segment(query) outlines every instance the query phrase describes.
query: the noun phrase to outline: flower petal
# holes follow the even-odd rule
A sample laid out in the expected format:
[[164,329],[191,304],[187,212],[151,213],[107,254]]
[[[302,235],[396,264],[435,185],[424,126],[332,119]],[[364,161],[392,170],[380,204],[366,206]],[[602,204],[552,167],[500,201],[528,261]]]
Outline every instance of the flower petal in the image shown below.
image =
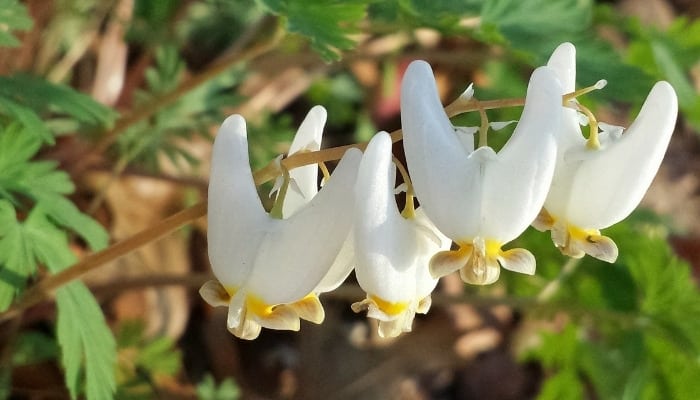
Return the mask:
[[255,269],[247,284],[248,289],[269,304],[279,304],[295,302],[312,292],[326,274],[340,251],[352,225],[354,199],[351,194],[354,186],[361,154],[358,149],[349,149],[336,168],[330,180],[324,187],[308,204],[289,219],[273,221],[274,226],[261,242],[255,261]]
[[228,306],[231,298],[229,294],[219,281],[215,280],[210,280],[203,284],[199,291],[200,296],[212,307]]
[[[290,177],[296,184],[299,191],[288,191],[283,206],[283,214],[284,218],[288,218],[309,202],[318,193],[318,166],[315,164],[295,168],[289,171]],[[311,109],[299,127],[289,150],[290,155],[302,151],[316,151],[320,149],[324,127],[327,117],[327,113],[324,107],[317,105]]]
[[351,231],[340,250],[329,270],[321,281],[313,291],[315,293],[323,293],[332,291],[342,284],[352,271],[355,264],[354,253],[354,237],[351,227]]
[[284,306],[289,308],[295,312],[300,318],[316,324],[322,323],[325,317],[325,312],[317,296],[315,295],[310,295],[298,301]]
[[534,275],[536,268],[536,261],[534,255],[526,249],[518,248],[507,250],[502,252],[498,258],[498,260],[502,267],[508,270],[529,275]]
[[[582,160],[575,173],[570,196],[570,205],[567,211],[568,222],[574,225],[589,228],[602,229],[620,221],[629,215],[638,205],[651,183],[661,163],[675,126],[677,111],[677,97],[671,85],[666,82],[658,82],[652,89],[633,124],[625,132],[620,139],[599,150],[588,150],[586,159]],[[556,217],[554,210],[548,210]]]
[[511,241],[521,234],[538,215],[546,198],[554,171],[556,159],[556,149],[555,132],[560,127],[561,105],[561,87],[554,71],[547,67],[540,67],[534,71],[531,78],[522,115],[510,139],[498,154],[496,160],[483,162],[481,169],[484,175],[482,208],[478,235],[504,243]]
[[360,164],[355,192],[356,219],[354,229],[354,237],[356,264],[355,273],[361,287],[368,293],[389,302],[409,301],[413,298],[415,291],[415,279],[411,270],[414,266],[413,248],[415,244],[406,222],[398,210],[393,191],[395,183],[395,167],[392,161],[391,140],[385,132],[376,134],[369,143]]
[[403,144],[415,193],[427,215],[442,233],[455,240],[464,237],[466,232],[475,231],[480,209],[481,180],[476,169],[478,165],[467,162],[468,153],[463,146],[447,116],[440,101],[430,65],[423,61],[414,61],[408,67],[402,82],[401,95],[401,115],[404,138]]
[[214,274],[226,286],[241,286],[249,276],[257,250],[257,246],[270,222],[269,218],[260,201],[249,164],[247,135],[245,120],[239,115],[233,115],[225,120],[218,132],[213,146],[212,163],[208,193],[208,252]]

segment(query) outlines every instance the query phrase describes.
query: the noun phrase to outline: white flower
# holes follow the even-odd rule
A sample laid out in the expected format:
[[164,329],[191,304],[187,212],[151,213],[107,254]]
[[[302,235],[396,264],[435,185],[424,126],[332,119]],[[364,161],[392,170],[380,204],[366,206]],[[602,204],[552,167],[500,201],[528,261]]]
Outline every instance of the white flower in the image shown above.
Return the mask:
[[[358,150],[349,150],[338,165],[327,185],[314,197],[290,215],[283,215],[284,219],[273,217],[267,213],[260,202],[250,168],[245,120],[238,114],[225,119],[214,142],[209,190],[208,221],[209,256],[214,273],[218,280],[208,282],[199,290],[202,297],[213,306],[229,306],[227,326],[234,335],[246,339],[255,339],[262,328],[299,330],[300,318],[317,323],[323,322],[324,313],[316,294],[317,287],[329,270],[347,236],[352,223],[353,196],[352,192],[361,155]],[[298,182],[302,194],[305,182]],[[318,117],[317,112],[312,112],[310,118]]]
[[[543,211],[533,226],[541,230],[551,229],[552,239],[564,254],[575,257],[582,257],[585,253],[605,261],[614,262],[618,253],[617,247],[611,239],[600,235],[600,230],[615,224],[628,216],[640,202],[651,183],[661,163],[675,125],[677,110],[677,97],[671,85],[666,82],[658,82],[652,89],[633,124],[623,132],[617,127],[600,123],[600,147],[596,149],[586,145],[587,141],[582,135],[576,110],[565,108],[558,137],[559,154],[550,192],[545,202]],[[575,61],[575,47],[569,43],[564,43],[555,50],[548,63],[549,67],[555,70],[562,84],[562,94],[575,91],[576,66]]]
[[554,134],[560,123],[562,90],[553,70],[546,67],[539,68],[532,74],[522,116],[510,139],[498,154],[488,146],[473,149],[473,141],[460,141],[440,102],[431,69],[424,61],[415,61],[408,67],[402,84],[401,111],[405,153],[416,195],[425,213],[440,231],[456,242],[458,250],[441,252],[432,257],[430,268],[434,276],[441,276],[459,269],[463,281],[475,284],[488,284],[497,280],[500,272],[499,264],[506,269],[533,275],[535,268],[535,258],[529,251],[522,249],[502,250],[502,246],[519,236],[537,216],[545,199],[553,173],[556,154]]
[[[367,299],[352,305],[355,311],[368,310],[368,316],[379,320],[379,335],[383,337],[393,337],[410,330],[416,312],[425,314],[430,306],[430,294],[437,284],[437,279],[431,276],[428,269],[429,258],[438,251],[448,249],[451,241],[438,232],[419,208],[414,214],[411,205],[403,215],[398,210],[394,194],[396,168],[392,161],[392,142],[387,132],[380,132],[370,141],[361,162],[356,185],[356,219],[354,229],[355,253],[355,274],[360,285],[367,293]],[[414,200],[409,196],[409,202]]]

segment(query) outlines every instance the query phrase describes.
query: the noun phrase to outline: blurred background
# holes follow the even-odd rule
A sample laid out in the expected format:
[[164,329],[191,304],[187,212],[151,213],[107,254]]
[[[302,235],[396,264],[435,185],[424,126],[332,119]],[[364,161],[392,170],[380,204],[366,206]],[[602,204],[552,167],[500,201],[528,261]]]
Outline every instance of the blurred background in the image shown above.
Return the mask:
[[[375,322],[350,310],[350,304],[365,297],[352,276],[337,291],[320,296],[327,315],[322,326],[303,322],[300,333],[264,330],[256,341],[241,341],[226,331],[226,308],[210,308],[196,292],[212,276],[206,252],[206,218],[197,221],[87,274],[83,280],[99,305],[96,316],[69,312],[63,302],[46,301],[0,321],[1,395],[15,399],[103,398],[99,388],[114,385],[117,399],[700,399],[700,297],[696,284],[700,250],[700,156],[700,2],[689,0],[441,0],[349,1],[319,0],[0,0],[0,199],[4,199],[0,221],[26,229],[20,239],[0,226],[0,253],[25,249],[27,265],[0,254],[0,302],[6,310],[34,283],[96,249],[134,235],[178,211],[205,199],[212,137],[227,114],[240,113],[248,120],[252,168],[258,169],[286,151],[299,123],[314,104],[329,109],[323,147],[366,141],[377,131],[400,129],[399,88],[403,71],[411,60],[423,59],[432,64],[445,105],[473,82],[478,100],[523,97],[531,70],[545,63],[555,46],[568,40],[577,46],[577,88],[607,78],[609,86],[579,99],[602,121],[628,127],[655,80],[669,80],[678,93],[681,111],[665,162],[639,210],[627,220],[603,232],[617,242],[621,256],[612,266],[587,257],[574,264],[552,246],[550,236],[530,229],[512,246],[529,248],[538,259],[538,273],[531,277],[503,271],[499,283],[486,287],[465,286],[456,275],[441,279],[429,314],[416,317],[413,332],[392,340],[378,337]],[[489,111],[492,122],[518,119],[520,107]],[[100,322],[100,308],[109,331],[80,330],[81,318]],[[99,358],[95,350],[108,343],[113,332],[116,357]],[[456,125],[479,126],[478,112],[454,118]],[[491,136],[490,145],[505,142],[510,132],[507,128]],[[70,250],[64,266],[51,266],[63,248]],[[83,342],[69,343],[70,329],[79,330]],[[261,198],[267,202],[271,184],[261,186]],[[42,250],[50,242],[62,249]],[[64,204],[59,211],[46,204]]]

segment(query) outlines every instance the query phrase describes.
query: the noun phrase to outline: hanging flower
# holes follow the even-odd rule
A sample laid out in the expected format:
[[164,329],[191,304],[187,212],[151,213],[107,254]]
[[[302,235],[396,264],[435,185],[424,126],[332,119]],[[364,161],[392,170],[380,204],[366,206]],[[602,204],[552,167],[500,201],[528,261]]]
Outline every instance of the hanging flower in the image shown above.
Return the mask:
[[533,275],[535,268],[535,257],[525,249],[502,250],[502,246],[519,236],[537,216],[545,199],[553,173],[556,154],[554,134],[560,123],[562,90],[553,70],[545,67],[538,68],[531,77],[522,116],[507,144],[497,154],[491,147],[483,146],[474,150],[473,142],[459,139],[440,102],[432,72],[428,64],[422,61],[416,61],[409,65],[402,84],[401,111],[405,153],[416,195],[425,213],[441,232],[448,236],[460,247],[456,250],[439,252],[431,260],[430,269],[433,276],[441,276],[457,270],[465,282],[475,284],[489,284],[496,281],[500,272],[499,265],[509,270]]
[[361,162],[356,185],[356,220],[354,228],[355,258],[355,274],[360,285],[367,293],[367,298],[361,302],[353,304],[353,309],[357,312],[367,309],[369,317],[379,320],[379,335],[383,337],[395,337],[402,332],[410,332],[415,313],[426,313],[430,306],[430,295],[437,283],[437,279],[431,276],[428,269],[429,258],[438,251],[448,249],[451,241],[436,230],[420,209],[414,211],[410,187],[407,194],[407,205],[403,214],[398,211],[394,191],[396,169],[392,161],[392,142],[387,132],[380,132],[370,141]]
[[[608,262],[614,262],[618,254],[617,246],[611,239],[600,234],[600,230],[615,224],[628,216],[638,205],[651,183],[661,163],[675,125],[677,110],[677,97],[671,85],[666,82],[658,82],[653,87],[633,124],[626,130],[601,123],[602,132],[598,134],[596,126],[597,141],[584,138],[579,125],[580,116],[575,109],[564,107],[558,139],[559,152],[552,184],[541,214],[532,225],[540,230],[551,230],[553,242],[564,254],[578,258],[586,254]],[[562,83],[561,94],[575,91],[576,66],[575,61],[575,47],[569,43],[564,43],[555,50],[548,63]]]
[[[316,323],[322,322],[324,313],[317,296],[316,289],[340,251],[352,223],[353,196],[351,195],[361,155],[358,150],[349,150],[340,162],[330,180],[318,194],[288,216],[281,213],[280,218],[266,212],[259,199],[249,164],[247,136],[245,120],[238,114],[225,119],[214,142],[209,190],[208,221],[209,256],[214,273],[218,280],[208,282],[199,290],[202,297],[213,306],[228,306],[227,327],[235,335],[244,339],[255,339],[263,327],[274,329],[299,330],[300,318]],[[325,123],[325,111],[322,119],[318,119],[319,112],[312,112],[309,118],[316,121],[299,130],[302,137],[314,136],[314,128]],[[277,203],[284,200],[288,191],[282,188]],[[303,191],[304,182],[297,182],[302,196],[308,196]],[[338,209],[347,210],[339,214]],[[305,179],[296,176],[297,181]]]

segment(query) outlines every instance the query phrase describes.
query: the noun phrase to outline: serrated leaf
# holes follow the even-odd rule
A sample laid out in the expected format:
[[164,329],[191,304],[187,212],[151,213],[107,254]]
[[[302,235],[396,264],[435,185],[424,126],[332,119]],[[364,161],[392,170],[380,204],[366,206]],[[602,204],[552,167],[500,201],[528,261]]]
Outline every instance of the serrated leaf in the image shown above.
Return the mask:
[[0,96],[10,100],[15,103],[28,108],[41,115],[57,113],[67,115],[83,123],[98,126],[106,126],[111,125],[116,117],[116,113],[111,109],[97,102],[89,96],[81,93],[67,86],[49,82],[39,77],[25,74],[17,74],[9,77],[0,76]]
[[57,326],[57,339],[61,346],[62,364],[66,373],[66,382],[72,398],[78,398],[84,380],[85,394],[88,400],[113,398],[116,387],[115,367],[116,359],[116,344],[111,332],[107,326],[101,309],[88,289],[80,282],[74,282],[56,290],[56,301],[58,309]]
[[538,53],[542,53],[542,48],[551,47],[563,41],[570,40],[581,32],[585,31],[590,24],[592,13],[592,2],[588,0],[562,0],[558,1],[542,0],[525,1],[515,0],[494,0],[484,2],[481,14],[482,24],[482,29],[494,29],[502,35],[504,40],[509,43],[516,49],[525,49]]
[[34,364],[40,362],[57,358],[59,351],[57,344],[54,339],[46,334],[36,331],[28,331],[20,334],[13,346],[13,350],[12,365],[17,366]]
[[576,370],[567,369],[560,371],[545,380],[540,392],[537,397],[537,400],[557,400],[564,399],[571,400],[584,399],[584,389],[582,384],[577,375]]
[[74,231],[85,240],[94,251],[104,248],[108,241],[108,236],[105,230],[94,220],[81,212],[64,196],[74,191],[74,186],[68,174],[57,169],[57,163],[50,161],[35,161],[31,159],[41,147],[41,140],[35,136],[27,134],[26,129],[22,129],[15,123],[0,133],[0,197],[15,202],[19,202],[19,198],[30,198],[36,203],[43,203],[42,212],[50,217],[54,223]]
[[287,20],[287,31],[308,37],[311,41],[312,47],[319,53],[324,60],[329,61],[339,60],[341,51],[352,49],[356,43],[349,35],[360,33],[356,25],[365,17],[368,0],[352,0],[348,1],[332,0],[315,0],[311,1],[299,0],[257,0],[274,13],[284,16]]
[[25,5],[20,3],[16,0],[0,0],[0,46],[14,47],[20,44],[19,40],[13,35],[11,31],[16,30],[25,31],[30,29],[33,25],[33,21],[29,14]]
[[55,141],[53,136],[45,124],[37,114],[32,109],[17,103],[11,99],[6,97],[0,97],[0,109],[5,114],[16,119],[19,123],[23,125],[28,133],[35,136],[48,144],[54,144]]

